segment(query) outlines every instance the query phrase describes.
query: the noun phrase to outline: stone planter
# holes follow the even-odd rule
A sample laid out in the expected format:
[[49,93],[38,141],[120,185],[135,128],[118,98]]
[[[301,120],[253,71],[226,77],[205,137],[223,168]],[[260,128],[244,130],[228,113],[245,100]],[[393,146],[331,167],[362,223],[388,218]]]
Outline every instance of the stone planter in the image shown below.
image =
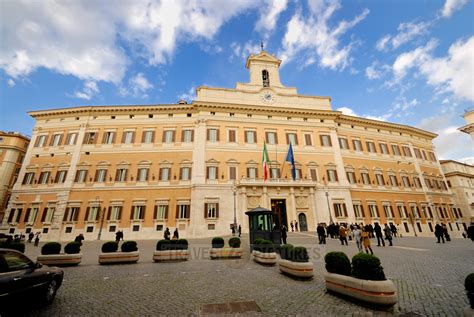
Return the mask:
[[122,252],[100,253],[99,256],[99,263],[102,264],[126,263],[136,263],[139,259],[139,251],[136,251],[132,252]]
[[254,261],[261,264],[273,265],[277,263],[277,254],[274,252],[267,253],[254,250],[252,251],[253,259]]
[[330,273],[325,273],[325,278],[327,290],[341,294],[373,304],[391,306],[397,303],[398,299],[395,285],[391,280],[377,281],[365,280],[343,275]]
[[293,262],[288,260],[280,259],[278,262],[280,271],[287,274],[297,277],[304,278],[311,278],[314,276],[314,272],[313,263],[311,262]]
[[166,250],[164,251],[154,251],[153,255],[153,259],[155,262],[170,261],[184,261],[189,259],[189,254],[190,254],[189,250]]
[[210,253],[210,258],[213,259],[222,259],[231,258],[229,259],[236,258],[241,258],[243,253],[243,249],[241,248],[211,248]]
[[77,253],[79,254],[65,254],[43,255],[38,255],[37,260],[39,262],[44,265],[53,266],[70,266],[77,265],[81,262],[82,258],[82,253]]

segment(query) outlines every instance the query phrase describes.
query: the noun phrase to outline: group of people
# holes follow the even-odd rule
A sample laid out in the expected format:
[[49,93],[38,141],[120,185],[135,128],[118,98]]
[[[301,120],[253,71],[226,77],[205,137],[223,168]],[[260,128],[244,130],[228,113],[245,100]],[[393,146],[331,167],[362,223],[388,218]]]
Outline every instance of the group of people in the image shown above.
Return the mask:
[[115,233],[116,237],[115,239],[117,243],[121,240],[123,241],[124,239],[124,235],[122,230],[121,230],[119,231],[118,231]]
[[166,240],[175,240],[179,239],[179,233],[178,228],[175,229],[173,235],[174,236],[170,239],[170,231],[168,227],[167,227],[164,232],[164,239]]
[[34,246],[38,246],[40,240],[41,234],[39,231],[35,233],[31,232],[28,234],[28,238],[27,242],[30,243],[34,240]]
[[448,230],[446,224],[442,223],[444,224],[437,223],[435,226],[435,230],[434,232],[435,236],[437,239],[437,243],[441,243],[440,242],[441,239],[443,244],[444,243],[446,238],[446,241],[451,241],[450,234],[449,236]]
[[294,220],[290,222],[290,225],[292,232],[296,232],[294,231],[298,232],[299,231],[298,226],[298,222],[295,220]]
[[[238,237],[241,237],[241,226],[240,224],[237,228]],[[232,231],[232,235],[235,235],[236,231],[236,229],[232,224],[231,231]]]

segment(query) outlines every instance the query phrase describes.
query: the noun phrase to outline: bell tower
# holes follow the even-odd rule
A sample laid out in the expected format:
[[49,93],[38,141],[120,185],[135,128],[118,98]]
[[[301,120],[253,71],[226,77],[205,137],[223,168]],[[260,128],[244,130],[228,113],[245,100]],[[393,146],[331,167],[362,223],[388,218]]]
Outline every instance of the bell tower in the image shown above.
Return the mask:
[[259,54],[255,55],[250,55],[247,60],[246,64],[246,68],[249,69],[250,75],[250,80],[249,85],[263,87],[285,87],[280,83],[279,68],[282,61],[271,55],[267,52],[262,50]]

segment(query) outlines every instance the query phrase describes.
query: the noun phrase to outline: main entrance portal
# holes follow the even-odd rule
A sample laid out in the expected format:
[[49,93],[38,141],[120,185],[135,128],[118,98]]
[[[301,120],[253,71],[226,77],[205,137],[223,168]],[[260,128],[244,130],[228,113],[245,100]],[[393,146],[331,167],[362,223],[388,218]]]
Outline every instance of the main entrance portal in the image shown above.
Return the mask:
[[271,202],[271,209],[275,216],[274,218],[275,220],[275,224],[279,230],[282,224],[283,225],[285,225],[287,229],[288,227],[287,217],[286,210],[286,203],[285,199],[272,199]]

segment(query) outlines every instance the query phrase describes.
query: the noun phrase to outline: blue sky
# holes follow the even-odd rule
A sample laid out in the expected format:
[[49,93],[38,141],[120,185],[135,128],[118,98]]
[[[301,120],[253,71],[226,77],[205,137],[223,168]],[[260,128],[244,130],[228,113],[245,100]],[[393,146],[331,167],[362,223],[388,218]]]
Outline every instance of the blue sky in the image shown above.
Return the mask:
[[458,131],[465,123],[462,115],[466,109],[472,109],[474,97],[474,3],[468,0],[441,0],[341,1],[331,0],[287,1],[223,1],[125,1],[100,0],[94,1],[34,1],[0,0],[0,129],[31,134],[34,122],[25,112],[34,110],[86,105],[147,104],[174,103],[181,98],[193,100],[195,88],[201,85],[234,88],[236,82],[248,82],[245,60],[248,54],[260,52],[260,41],[264,41],[265,49],[282,59],[281,80],[284,85],[298,88],[299,94],[331,96],[333,107],[346,113],[419,127],[439,134],[434,143],[440,158],[474,161],[474,148],[469,136]]

